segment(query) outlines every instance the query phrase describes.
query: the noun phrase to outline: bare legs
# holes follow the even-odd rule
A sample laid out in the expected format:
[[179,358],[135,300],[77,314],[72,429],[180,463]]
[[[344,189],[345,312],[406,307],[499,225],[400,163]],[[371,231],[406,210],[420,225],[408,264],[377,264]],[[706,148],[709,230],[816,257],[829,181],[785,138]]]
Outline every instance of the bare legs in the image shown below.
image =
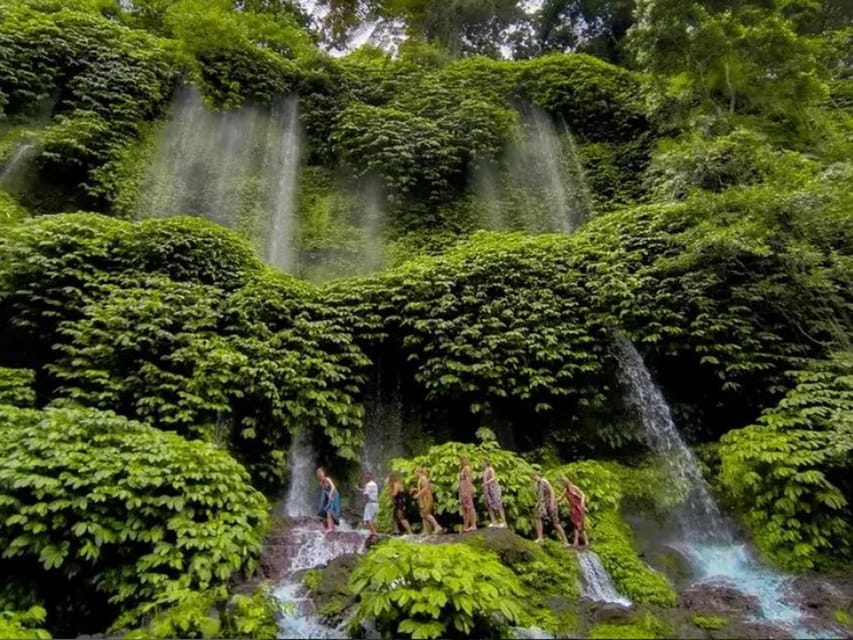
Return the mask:
[[462,511],[463,521],[463,532],[473,531],[477,529],[477,516],[476,512],[473,508],[469,508],[463,507]]
[[334,521],[330,512],[327,511],[325,515],[325,530],[327,533],[335,531]]
[[[540,543],[544,542],[543,531],[543,522],[541,517],[537,516],[534,522],[536,533],[536,538],[535,542]],[[566,534],[561,524],[556,519],[552,519],[553,526],[563,544],[568,546],[569,544]]]

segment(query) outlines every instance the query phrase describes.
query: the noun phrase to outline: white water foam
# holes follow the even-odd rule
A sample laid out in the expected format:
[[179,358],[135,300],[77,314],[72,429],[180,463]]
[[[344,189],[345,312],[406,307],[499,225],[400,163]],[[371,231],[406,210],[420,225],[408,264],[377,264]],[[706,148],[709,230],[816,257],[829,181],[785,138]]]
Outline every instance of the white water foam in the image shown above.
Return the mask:
[[632,604],[631,600],[621,595],[616,589],[609,574],[601,562],[600,558],[595,552],[588,550],[581,550],[577,555],[581,571],[582,596],[595,601],[619,604],[627,607]]

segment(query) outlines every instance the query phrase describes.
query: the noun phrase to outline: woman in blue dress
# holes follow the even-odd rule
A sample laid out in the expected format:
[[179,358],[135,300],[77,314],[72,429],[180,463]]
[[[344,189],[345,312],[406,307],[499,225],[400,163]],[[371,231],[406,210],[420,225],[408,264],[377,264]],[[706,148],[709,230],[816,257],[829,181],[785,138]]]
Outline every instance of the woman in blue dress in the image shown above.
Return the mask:
[[318,515],[323,518],[326,533],[331,532],[335,530],[335,526],[339,524],[340,520],[340,495],[334,483],[321,466],[316,472],[316,476],[321,486],[322,491]]

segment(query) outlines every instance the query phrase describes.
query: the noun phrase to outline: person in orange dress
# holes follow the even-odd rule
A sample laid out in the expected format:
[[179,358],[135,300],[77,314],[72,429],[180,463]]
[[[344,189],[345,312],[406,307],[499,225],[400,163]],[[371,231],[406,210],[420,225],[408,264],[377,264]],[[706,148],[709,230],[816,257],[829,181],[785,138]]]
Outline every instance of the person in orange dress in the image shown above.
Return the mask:
[[574,528],[573,537],[573,546],[578,548],[580,539],[583,538],[582,546],[587,546],[587,535],[585,529],[585,516],[586,506],[584,493],[567,477],[563,475],[562,479],[563,485],[563,491],[559,499],[564,499],[568,502],[570,509],[570,519]]

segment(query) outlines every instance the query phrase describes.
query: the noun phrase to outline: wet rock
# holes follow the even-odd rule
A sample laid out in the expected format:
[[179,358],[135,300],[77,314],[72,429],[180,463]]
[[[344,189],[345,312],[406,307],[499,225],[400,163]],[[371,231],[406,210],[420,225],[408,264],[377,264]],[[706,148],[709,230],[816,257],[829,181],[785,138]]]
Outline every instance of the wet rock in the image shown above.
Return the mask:
[[310,594],[318,614],[325,624],[332,626],[336,626],[343,622],[347,612],[355,604],[355,599],[349,587],[349,581],[350,575],[357,564],[360,556],[356,554],[345,554],[333,559],[322,571],[319,583],[311,590]]
[[756,621],[739,621],[732,624],[726,631],[724,636],[718,635],[719,632],[712,632],[712,637],[740,638],[775,640],[790,640],[796,637],[792,630],[768,623]]
[[634,611],[631,606],[626,606],[614,603],[602,603],[596,602],[590,608],[591,619],[597,624],[628,624],[633,621]]
[[751,617],[759,614],[760,610],[759,599],[755,596],[743,593],[733,586],[722,583],[700,583],[692,585],[680,593],[680,600],[681,606],[690,611],[707,612],[724,615],[735,615],[739,617]]

